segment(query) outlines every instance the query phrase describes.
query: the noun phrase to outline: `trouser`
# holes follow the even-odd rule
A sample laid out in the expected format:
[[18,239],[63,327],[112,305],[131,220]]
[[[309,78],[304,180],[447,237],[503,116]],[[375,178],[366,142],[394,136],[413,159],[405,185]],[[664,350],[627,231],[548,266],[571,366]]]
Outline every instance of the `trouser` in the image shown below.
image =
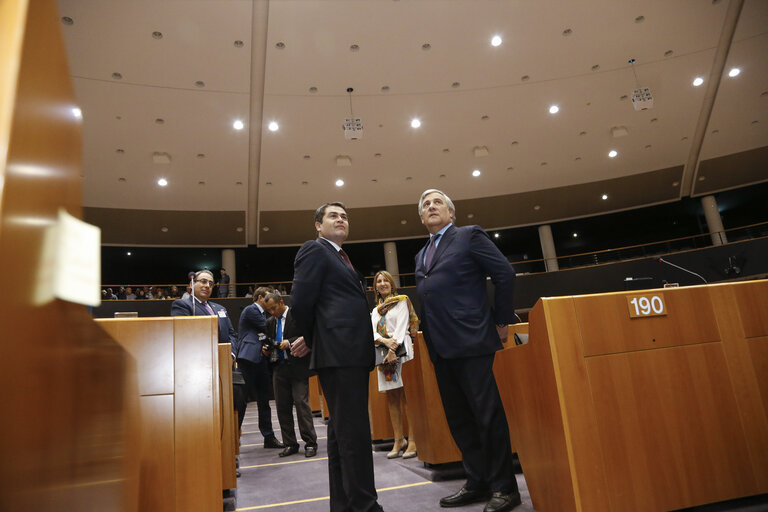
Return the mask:
[[287,446],[298,446],[294,425],[293,409],[295,405],[300,435],[306,446],[317,446],[317,437],[313,423],[313,419],[308,397],[309,386],[308,378],[298,379],[290,376],[289,368],[282,366],[276,366],[273,370],[273,380],[277,414],[281,431],[282,442]]
[[[269,373],[267,360],[263,359],[258,363],[253,363],[243,359],[238,359],[237,363],[240,370],[246,383],[246,397],[251,391],[255,391],[258,414],[258,426],[262,436],[266,439],[274,436],[271,418],[271,409],[269,403]],[[239,426],[242,426],[243,419],[247,405],[247,399],[238,404],[242,410],[238,409],[239,417]]]

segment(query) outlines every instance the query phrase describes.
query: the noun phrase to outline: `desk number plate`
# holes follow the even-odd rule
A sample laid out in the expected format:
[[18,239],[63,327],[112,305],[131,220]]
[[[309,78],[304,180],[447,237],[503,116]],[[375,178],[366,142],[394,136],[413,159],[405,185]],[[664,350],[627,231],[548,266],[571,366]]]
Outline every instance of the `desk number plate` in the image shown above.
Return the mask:
[[652,294],[632,295],[626,296],[630,318],[641,318],[657,316],[667,316],[667,311],[664,299],[663,294]]

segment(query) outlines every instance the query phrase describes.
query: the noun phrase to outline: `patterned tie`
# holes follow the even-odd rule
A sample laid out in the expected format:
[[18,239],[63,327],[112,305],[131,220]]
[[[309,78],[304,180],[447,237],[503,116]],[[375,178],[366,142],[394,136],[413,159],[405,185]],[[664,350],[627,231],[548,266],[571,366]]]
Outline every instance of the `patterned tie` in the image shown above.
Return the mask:
[[429,243],[427,247],[425,261],[425,268],[429,268],[431,264],[436,248],[437,242],[441,235],[436,235],[431,238]]
[[202,305],[211,316],[215,316],[215,314],[213,310],[210,305],[206,302],[203,302]]
[[339,249],[339,253],[347,264],[352,268],[354,268],[348,256],[344,251],[343,249]]

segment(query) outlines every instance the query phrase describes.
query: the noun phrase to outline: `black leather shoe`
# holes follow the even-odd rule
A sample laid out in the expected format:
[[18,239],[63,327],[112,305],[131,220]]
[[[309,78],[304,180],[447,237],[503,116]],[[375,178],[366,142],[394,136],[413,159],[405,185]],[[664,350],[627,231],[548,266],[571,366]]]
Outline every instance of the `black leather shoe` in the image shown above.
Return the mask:
[[511,493],[493,492],[491,499],[486,505],[483,512],[504,512],[509,511],[521,504],[521,498],[519,492]]
[[264,441],[264,448],[285,448],[285,446],[282,442],[278,441],[276,437],[272,437],[266,438]]
[[297,446],[286,446],[279,454],[280,457],[284,457],[292,455],[298,453],[299,447]]
[[440,499],[439,503],[441,507],[458,507],[487,500],[489,495],[488,491],[482,490],[472,490],[462,487],[457,493]]
[[313,457],[317,455],[317,447],[313,446],[306,446],[305,449],[305,457]]

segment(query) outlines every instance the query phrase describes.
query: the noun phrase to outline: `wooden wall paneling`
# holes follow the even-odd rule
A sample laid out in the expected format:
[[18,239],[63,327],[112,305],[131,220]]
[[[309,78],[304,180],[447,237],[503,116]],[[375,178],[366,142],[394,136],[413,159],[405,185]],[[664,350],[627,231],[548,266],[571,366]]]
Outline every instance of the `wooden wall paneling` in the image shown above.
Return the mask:
[[[571,465],[575,499],[586,510],[608,510],[609,505],[606,490],[606,476],[603,469],[600,446],[600,436],[594,422],[594,409],[585,366],[582,338],[576,327],[582,319],[577,316],[577,308],[574,297],[545,299],[545,309],[556,378],[560,396],[560,403],[565,429],[569,461]],[[608,311],[604,311],[602,316],[609,324],[612,320],[606,318]]]
[[372,440],[380,440],[394,438],[393,429],[391,423],[388,406],[388,401],[385,393],[379,393],[378,388],[377,375],[378,369],[374,368],[369,375],[369,416]]
[[612,511],[640,512],[673,510],[758,493],[749,464],[749,451],[745,441],[721,343],[707,344],[644,351],[589,358],[587,362],[588,376],[593,393],[595,418],[600,437]]
[[[712,286],[708,288],[714,310],[718,312],[716,318],[722,340],[722,346],[730,371],[730,381],[734,388],[734,399],[738,408],[740,423],[745,436],[757,488],[768,489],[768,393],[768,353],[760,351],[761,347],[765,350],[767,337],[760,344],[760,338],[747,336],[761,333],[763,326],[768,327],[768,281],[741,283],[724,286]],[[765,302],[759,302],[762,298]]]
[[534,508],[540,511],[572,512],[577,510],[574,493],[563,419],[549,337],[549,326],[544,313],[544,305],[540,300],[529,314],[529,343],[518,346],[511,346],[497,354],[498,363],[494,364],[494,371],[498,375],[496,364],[503,365],[506,369],[505,378],[499,380],[499,387],[508,417],[512,418],[510,425],[510,436],[521,463]]
[[141,318],[126,318],[122,319],[98,319],[99,325],[122,344],[136,360],[139,379],[139,395],[174,394],[173,338],[173,321],[169,318],[162,320],[153,318],[151,322]]
[[318,376],[314,375],[309,378],[309,398],[310,408],[313,413],[320,412],[322,407],[320,393]]
[[504,406],[505,412],[510,433],[510,438],[512,451],[516,453],[515,442],[515,437],[512,433],[513,428],[515,428],[515,419],[512,414],[512,410],[509,404],[513,398],[510,392],[511,386],[509,381],[510,377],[510,366],[508,360],[509,357],[514,357],[511,351],[515,346],[514,341],[514,334],[528,334],[528,323],[517,323],[509,326],[508,337],[504,344],[504,348],[500,351],[496,353],[493,368],[494,374]]
[[236,466],[236,447],[237,441],[234,435],[235,431],[236,419],[233,396],[231,343],[218,344],[218,366],[221,412],[221,425],[220,429],[221,439],[222,489],[233,489],[237,487]]
[[417,443],[419,460],[431,464],[438,464],[459,461],[463,458],[450,433],[441,401],[433,368],[422,333],[419,332],[414,343],[414,359],[403,366],[403,378],[407,403],[411,413],[409,418]]
[[[631,350],[642,350],[719,340],[714,311],[707,295],[701,293],[701,287],[683,287],[653,290],[653,294],[663,295],[668,315],[646,318],[629,318],[626,293],[622,292],[594,295],[580,295],[575,303],[583,345],[584,356],[589,356],[623,352]],[[682,324],[677,320],[684,318],[696,318],[696,322],[689,324]]]
[[174,396],[171,394],[140,396],[142,434],[140,492],[139,511],[171,511],[176,510],[176,488],[173,484],[175,475],[174,430]]
[[60,207],[80,218],[80,186],[81,142],[79,121],[68,113],[74,102],[56,4],[53,0],[7,0],[0,2],[0,266],[12,270],[13,277],[7,288],[11,293],[0,294],[0,319],[5,343],[0,343],[0,384],[3,390],[2,409],[13,412],[0,423],[0,510],[58,511],[63,510],[136,510],[126,483],[136,481],[130,470],[130,453],[136,449],[127,433],[133,423],[123,408],[126,382],[130,377],[130,356],[95,325],[83,306],[55,300],[41,305],[34,296],[40,277],[40,261],[45,230],[56,219]]
[[[218,344],[217,321],[215,317],[174,317],[174,350],[175,388],[174,421],[177,426],[175,439],[176,499],[176,510],[209,512],[222,509],[223,503],[221,489],[221,445],[219,417]],[[201,323],[207,323],[205,330],[200,328]]]

